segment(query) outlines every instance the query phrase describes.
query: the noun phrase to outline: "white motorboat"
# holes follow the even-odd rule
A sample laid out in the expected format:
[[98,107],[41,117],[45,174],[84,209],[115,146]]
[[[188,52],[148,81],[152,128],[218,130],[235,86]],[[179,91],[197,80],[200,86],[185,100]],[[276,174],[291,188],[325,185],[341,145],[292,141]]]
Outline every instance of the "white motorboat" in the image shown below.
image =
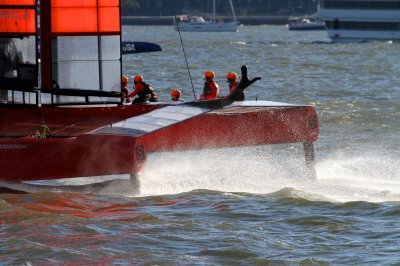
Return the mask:
[[323,21],[310,17],[309,18],[305,17],[293,17],[295,18],[290,18],[288,19],[288,23],[286,26],[289,30],[294,31],[313,30],[325,30],[325,25]]

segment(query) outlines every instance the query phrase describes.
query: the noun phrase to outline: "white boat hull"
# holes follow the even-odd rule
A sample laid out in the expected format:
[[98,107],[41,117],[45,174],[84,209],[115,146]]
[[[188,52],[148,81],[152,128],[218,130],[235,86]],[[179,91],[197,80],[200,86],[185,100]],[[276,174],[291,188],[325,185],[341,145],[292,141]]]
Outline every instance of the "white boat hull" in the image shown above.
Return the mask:
[[238,24],[237,22],[215,23],[203,22],[205,23],[194,22],[190,22],[188,23],[181,23],[175,24],[175,29],[178,30],[177,25],[179,26],[179,30],[183,32],[187,31],[194,32],[236,32],[238,29]]
[[311,24],[293,25],[289,25],[288,28],[289,30],[294,31],[300,31],[305,30],[303,31],[312,30],[325,30],[325,26],[324,24],[314,23],[316,24]]

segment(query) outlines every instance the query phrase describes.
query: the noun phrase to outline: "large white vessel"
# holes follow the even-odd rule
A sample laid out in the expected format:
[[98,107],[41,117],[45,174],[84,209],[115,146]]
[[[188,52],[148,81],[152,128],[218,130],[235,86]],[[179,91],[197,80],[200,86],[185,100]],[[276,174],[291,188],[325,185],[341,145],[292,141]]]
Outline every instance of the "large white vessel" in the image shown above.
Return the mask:
[[400,1],[396,0],[319,0],[319,9],[316,15],[320,18],[325,21],[328,37],[335,42],[347,42],[377,40],[385,40],[400,41]]

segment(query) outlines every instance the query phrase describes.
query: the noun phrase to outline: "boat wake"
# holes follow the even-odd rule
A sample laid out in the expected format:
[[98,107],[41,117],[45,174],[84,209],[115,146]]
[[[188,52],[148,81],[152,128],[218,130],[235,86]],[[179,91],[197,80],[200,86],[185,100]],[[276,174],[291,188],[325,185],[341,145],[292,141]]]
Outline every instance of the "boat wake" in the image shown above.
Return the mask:
[[154,154],[141,178],[141,196],[171,194],[181,193],[199,189],[203,189],[226,192],[239,192],[259,194],[286,193],[288,197],[294,197],[317,201],[341,202],[358,201],[378,202],[395,201],[400,201],[400,176],[397,165],[397,161],[389,155],[365,155],[353,157],[345,157],[337,154],[317,161],[316,169],[318,178],[316,181],[308,179],[304,163],[304,158],[301,150],[293,146],[285,149],[282,145],[277,145],[283,147],[260,147],[227,149],[211,151],[203,151],[161,154]]

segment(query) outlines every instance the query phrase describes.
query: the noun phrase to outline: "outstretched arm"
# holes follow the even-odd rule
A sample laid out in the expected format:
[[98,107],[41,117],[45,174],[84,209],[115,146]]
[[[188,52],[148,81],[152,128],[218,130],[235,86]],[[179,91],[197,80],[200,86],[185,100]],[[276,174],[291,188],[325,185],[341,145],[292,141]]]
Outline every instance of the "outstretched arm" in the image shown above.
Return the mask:
[[256,77],[250,80],[248,76],[247,66],[243,65],[241,68],[241,79],[240,81],[234,90],[225,98],[205,101],[195,102],[190,102],[187,104],[191,105],[208,108],[213,109],[217,109],[232,104],[244,91],[244,90],[255,82],[261,79],[261,77]]

